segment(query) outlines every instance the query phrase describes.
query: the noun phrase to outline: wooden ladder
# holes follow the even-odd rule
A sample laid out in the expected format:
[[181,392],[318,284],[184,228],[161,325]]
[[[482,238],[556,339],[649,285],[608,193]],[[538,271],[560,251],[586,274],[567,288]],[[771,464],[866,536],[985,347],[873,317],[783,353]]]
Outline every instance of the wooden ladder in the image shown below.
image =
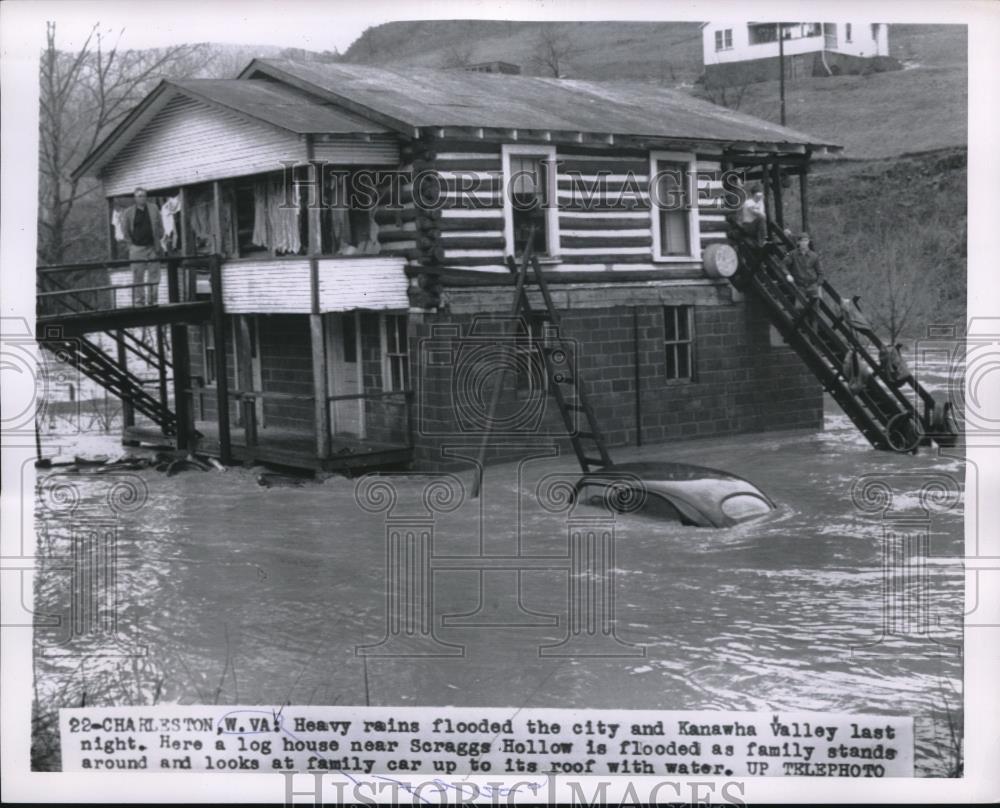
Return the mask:
[[[515,277],[515,289],[510,319],[521,318],[530,332],[530,324],[537,315],[542,315],[542,337],[539,341],[531,340],[531,350],[539,352],[543,364],[547,390],[553,396],[580,467],[584,473],[613,465],[594,411],[587,397],[584,381],[579,373],[575,353],[562,335],[560,319],[539,262],[531,247],[534,233],[532,229],[519,267],[512,255],[507,257],[507,266]],[[507,374],[505,365],[493,385],[485,431],[479,452],[476,477],[473,483],[472,496],[477,498],[481,490],[491,430]],[[527,294],[529,267],[533,273],[544,303],[545,312],[536,312],[532,307]],[[586,428],[578,429],[578,418],[582,414]]]

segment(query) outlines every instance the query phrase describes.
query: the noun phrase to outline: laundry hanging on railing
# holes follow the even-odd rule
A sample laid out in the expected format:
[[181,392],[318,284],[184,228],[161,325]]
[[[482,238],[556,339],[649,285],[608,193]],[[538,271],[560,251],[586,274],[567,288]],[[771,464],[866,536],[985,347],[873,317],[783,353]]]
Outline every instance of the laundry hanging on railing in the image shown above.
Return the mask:
[[[291,200],[286,199],[286,191],[281,174],[255,180],[253,188],[254,202],[254,224],[251,242],[256,246],[272,249],[278,254],[300,253],[302,245],[300,231],[300,207]],[[289,201],[293,202],[292,206],[286,205]]]
[[112,225],[114,229],[114,234],[116,241],[125,241],[126,239],[123,226],[123,210],[115,209],[112,215]]
[[177,248],[179,239],[179,234],[175,224],[175,215],[181,211],[181,199],[179,194],[164,201],[160,209],[161,218],[163,233],[161,240],[161,247],[166,251],[172,250]]

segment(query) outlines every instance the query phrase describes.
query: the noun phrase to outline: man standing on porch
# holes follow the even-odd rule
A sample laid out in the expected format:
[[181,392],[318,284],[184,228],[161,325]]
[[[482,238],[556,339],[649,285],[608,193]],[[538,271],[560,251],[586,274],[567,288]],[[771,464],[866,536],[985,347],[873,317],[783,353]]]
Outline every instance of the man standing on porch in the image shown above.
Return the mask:
[[129,249],[129,259],[138,263],[132,263],[133,286],[133,306],[154,305],[157,301],[157,288],[160,278],[160,264],[148,262],[140,262],[141,259],[152,259],[158,257],[158,248],[162,235],[162,224],[159,211],[155,203],[147,201],[147,191],[140,186],[134,190],[134,204],[126,209],[122,217],[122,230]]

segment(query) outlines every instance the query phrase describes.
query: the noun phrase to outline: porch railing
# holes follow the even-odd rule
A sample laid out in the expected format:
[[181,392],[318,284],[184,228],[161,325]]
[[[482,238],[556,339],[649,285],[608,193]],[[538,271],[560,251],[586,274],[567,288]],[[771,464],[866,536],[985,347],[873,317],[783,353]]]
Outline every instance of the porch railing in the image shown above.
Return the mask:
[[[234,401],[239,409],[244,435],[244,443],[248,449],[257,447],[260,441],[257,408],[258,401],[315,403],[315,396],[271,391],[245,390],[233,390],[228,393],[226,402],[218,401],[217,407],[227,406],[230,400]],[[341,401],[381,401],[390,406],[402,407],[404,442],[404,448],[412,449],[414,445],[412,406],[414,394],[412,390],[401,390],[327,396],[327,404],[328,408]],[[204,393],[208,388],[191,388],[188,392],[191,399],[191,410],[193,413],[193,395]],[[334,436],[331,426],[326,435],[328,445]],[[327,423],[332,425],[334,419],[328,419]],[[390,443],[394,441],[387,440],[379,442]]]

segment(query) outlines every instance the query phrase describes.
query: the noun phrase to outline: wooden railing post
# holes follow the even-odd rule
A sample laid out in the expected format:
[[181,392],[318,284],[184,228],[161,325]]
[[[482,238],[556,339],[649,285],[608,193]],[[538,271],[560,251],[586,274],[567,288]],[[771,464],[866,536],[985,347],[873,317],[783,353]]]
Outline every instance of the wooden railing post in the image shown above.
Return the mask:
[[159,376],[158,380],[159,384],[159,393],[160,401],[164,409],[169,409],[167,381],[167,365],[165,347],[165,338],[163,325],[156,325],[156,348]]
[[[119,330],[116,333],[117,362],[123,376],[128,373],[126,352],[123,331]],[[133,404],[127,397],[123,396],[121,400],[122,404],[123,430],[135,426],[135,417]]]
[[801,172],[799,176],[800,190],[801,223],[803,232],[810,232],[809,221],[808,194],[808,164],[802,166]]
[[256,448],[258,441],[258,437],[256,411],[256,397],[251,394],[243,394],[241,397],[242,411],[242,417],[244,426],[245,438],[244,442],[247,450],[248,458],[252,459],[253,456],[252,451]]
[[215,341],[215,367],[217,402],[217,416],[221,463],[227,464],[232,462],[228,382],[226,344],[225,314],[222,293],[221,262],[218,253],[210,257],[210,276],[212,311],[212,323]]
[[[193,433],[191,424],[193,407],[189,398],[190,378],[190,368],[187,326],[181,323],[170,323],[170,337],[173,367],[173,382],[176,422],[177,426],[176,445],[178,449],[190,449],[190,441]],[[168,303],[180,303],[180,260],[176,258],[167,259],[167,271]]]
[[331,436],[330,409],[328,401],[327,368],[327,361],[323,319],[321,314],[315,313],[310,315],[313,384],[314,388],[314,415],[317,458],[328,459],[331,449]]
[[415,444],[414,440],[413,419],[413,406],[414,394],[413,390],[406,390],[404,394],[404,402],[406,429],[406,434],[407,448],[412,449]]

